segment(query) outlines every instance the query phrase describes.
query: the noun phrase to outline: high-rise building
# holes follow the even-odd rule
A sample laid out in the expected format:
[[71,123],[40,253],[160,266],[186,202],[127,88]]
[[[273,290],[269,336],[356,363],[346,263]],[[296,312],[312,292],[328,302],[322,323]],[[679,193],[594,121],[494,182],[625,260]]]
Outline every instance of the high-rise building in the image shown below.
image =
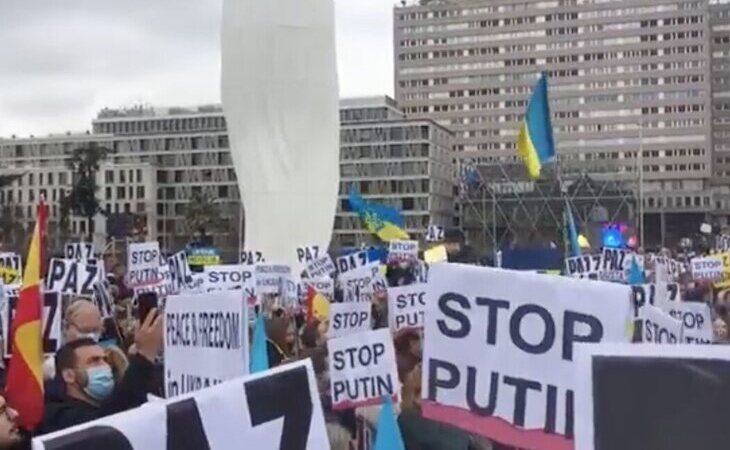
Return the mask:
[[[95,231],[101,239],[108,234],[129,235],[136,228],[150,239],[159,239],[163,248],[169,251],[179,249],[189,241],[193,233],[186,211],[191,198],[196,196],[217,206],[223,219],[207,228],[228,261],[235,258],[243,225],[238,187],[230,155],[225,119],[221,108],[215,105],[192,108],[158,108],[104,109],[93,122],[93,134],[0,139],[0,174],[24,174],[11,185],[0,189],[0,207],[10,208],[14,221],[27,228],[33,224],[35,202],[43,194],[50,205],[51,230],[61,221],[60,201],[72,187],[72,175],[65,162],[72,150],[95,143],[112,151],[97,173],[98,197],[106,216],[97,216]],[[453,220],[454,173],[450,131],[427,119],[407,120],[390,97],[348,99],[342,102],[341,159],[342,180],[333,240],[334,245],[356,245],[367,241],[367,235],[358,219],[349,211],[346,196],[350,187],[356,187],[366,199],[390,204],[403,210],[408,230],[416,235],[424,233],[430,223],[448,225]],[[68,232],[71,239],[88,234],[86,220],[80,217],[71,217]]]
[[714,28],[721,27],[720,18],[710,18],[713,8],[708,0],[432,0],[394,8],[395,85],[396,100],[410,118],[430,118],[454,130],[457,154],[479,166],[516,164],[516,135],[539,72],[548,74],[556,144],[563,175],[578,174],[628,181],[642,198],[645,211],[647,241],[669,240],[695,233],[700,222],[713,213],[713,147],[712,132],[713,80],[722,80],[728,63],[718,55],[728,38]]

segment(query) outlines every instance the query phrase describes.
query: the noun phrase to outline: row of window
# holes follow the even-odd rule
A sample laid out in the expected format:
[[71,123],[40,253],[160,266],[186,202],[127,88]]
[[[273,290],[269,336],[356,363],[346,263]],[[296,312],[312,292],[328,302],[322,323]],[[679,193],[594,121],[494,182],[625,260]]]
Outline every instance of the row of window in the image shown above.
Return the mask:
[[102,134],[127,134],[170,133],[196,131],[226,130],[226,122],[224,116],[200,116],[202,117],[178,118],[148,119],[144,120],[126,120],[115,122],[98,122],[94,124],[94,132]]
[[[137,186],[136,189],[132,186],[117,186],[116,189],[116,200],[133,199],[145,199],[145,186]],[[115,198],[112,197],[113,189],[112,187],[105,187],[105,200],[112,200]]]

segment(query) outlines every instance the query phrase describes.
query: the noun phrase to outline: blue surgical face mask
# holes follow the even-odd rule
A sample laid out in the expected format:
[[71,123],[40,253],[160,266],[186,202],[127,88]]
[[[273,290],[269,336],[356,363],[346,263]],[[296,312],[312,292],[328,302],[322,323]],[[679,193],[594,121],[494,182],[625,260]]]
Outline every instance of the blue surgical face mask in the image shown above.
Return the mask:
[[88,383],[84,390],[93,400],[102,401],[110,395],[114,387],[114,380],[111,368],[107,364],[102,365],[89,368],[86,371]]

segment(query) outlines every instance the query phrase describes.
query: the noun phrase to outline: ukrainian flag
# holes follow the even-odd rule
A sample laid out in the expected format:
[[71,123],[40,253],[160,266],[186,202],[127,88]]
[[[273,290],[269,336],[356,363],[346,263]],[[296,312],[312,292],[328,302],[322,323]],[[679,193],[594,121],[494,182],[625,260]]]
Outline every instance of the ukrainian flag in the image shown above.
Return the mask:
[[555,155],[554,143],[551,122],[551,118],[548,99],[547,81],[545,76],[541,75],[536,85],[518,136],[517,149],[526,166],[529,176],[533,179],[539,178],[542,166],[552,160]]
[[405,240],[409,239],[409,235],[405,230],[405,225],[404,220],[400,212],[396,209],[388,206],[375,204],[366,202],[356,190],[352,188],[348,199],[352,210],[358,214],[365,224],[366,228],[372,233],[379,237],[382,241],[401,240]]

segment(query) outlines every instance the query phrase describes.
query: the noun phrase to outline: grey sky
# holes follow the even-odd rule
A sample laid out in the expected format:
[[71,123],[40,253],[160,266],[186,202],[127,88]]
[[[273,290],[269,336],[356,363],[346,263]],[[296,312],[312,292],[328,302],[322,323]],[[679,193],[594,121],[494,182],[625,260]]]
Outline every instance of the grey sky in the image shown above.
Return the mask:
[[[187,105],[219,102],[219,36],[221,0],[0,0],[0,137],[87,130],[96,112],[105,106],[118,107],[142,103],[157,105]],[[341,96],[391,94],[393,89],[392,60],[392,7],[395,0],[335,0],[337,11],[337,41]]]

